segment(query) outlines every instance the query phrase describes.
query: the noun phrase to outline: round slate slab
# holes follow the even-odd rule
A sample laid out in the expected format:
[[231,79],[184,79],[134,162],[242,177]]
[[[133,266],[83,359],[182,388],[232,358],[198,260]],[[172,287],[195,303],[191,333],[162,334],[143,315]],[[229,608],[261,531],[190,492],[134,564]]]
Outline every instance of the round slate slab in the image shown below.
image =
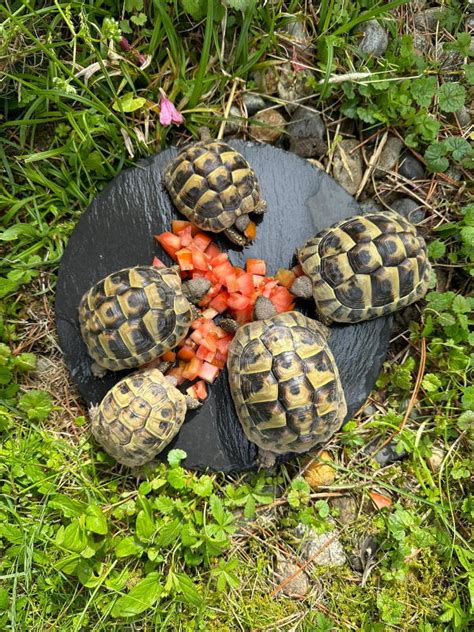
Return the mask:
[[[91,374],[91,362],[79,332],[77,312],[81,297],[93,284],[105,276],[124,267],[151,263],[154,255],[172,263],[152,236],[169,229],[171,220],[180,216],[174,208],[162,183],[164,168],[177,152],[177,148],[171,148],[122,172],[102,191],[81,218],[71,236],[60,266],[56,298],[56,319],[59,338],[66,364],[78,389],[88,404],[99,402],[107,392],[126,372],[109,373],[101,380]],[[237,140],[229,143],[244,155],[256,172],[260,182],[263,196],[268,201],[268,211],[259,223],[255,241],[244,250],[238,250],[224,237],[215,236],[222,249],[228,250],[233,264],[243,266],[248,257],[266,260],[269,275],[292,265],[295,249],[316,233],[335,222],[360,212],[357,202],[328,175],[297,156],[270,146],[252,144]],[[229,472],[248,469],[255,466],[256,446],[248,441],[243,434],[235,412],[224,369],[210,389],[209,397],[198,411],[190,412],[180,432],[167,449],[180,448],[187,452],[185,467]],[[372,389],[385,357],[391,326],[391,317],[385,317],[354,325],[334,326],[329,343],[338,365],[347,402],[349,418],[363,404]],[[315,316],[312,301],[301,308],[310,316]]]

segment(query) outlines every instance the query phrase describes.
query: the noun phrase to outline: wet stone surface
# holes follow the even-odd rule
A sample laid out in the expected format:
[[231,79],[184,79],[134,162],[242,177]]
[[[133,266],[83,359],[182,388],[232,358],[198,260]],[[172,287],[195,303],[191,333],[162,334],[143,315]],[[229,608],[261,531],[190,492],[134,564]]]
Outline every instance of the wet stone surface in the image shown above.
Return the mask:
[[388,35],[381,25],[375,20],[370,20],[357,26],[353,31],[354,34],[360,38],[357,44],[357,47],[360,53],[364,55],[371,55],[377,57],[382,56],[386,51],[388,44]]

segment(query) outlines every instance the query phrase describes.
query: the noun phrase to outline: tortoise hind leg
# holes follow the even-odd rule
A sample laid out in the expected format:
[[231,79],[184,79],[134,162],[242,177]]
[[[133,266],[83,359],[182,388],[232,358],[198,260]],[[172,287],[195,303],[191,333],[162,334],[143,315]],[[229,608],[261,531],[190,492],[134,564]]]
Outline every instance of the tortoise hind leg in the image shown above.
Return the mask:
[[273,452],[259,448],[258,453],[257,461],[259,468],[268,469],[272,468],[276,462],[276,454]]

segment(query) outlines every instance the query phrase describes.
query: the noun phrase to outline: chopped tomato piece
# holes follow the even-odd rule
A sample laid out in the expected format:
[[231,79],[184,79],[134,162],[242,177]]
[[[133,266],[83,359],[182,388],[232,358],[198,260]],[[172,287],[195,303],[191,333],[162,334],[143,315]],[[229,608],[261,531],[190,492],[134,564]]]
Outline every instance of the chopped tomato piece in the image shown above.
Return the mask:
[[290,311],[294,308],[293,296],[285,287],[281,287],[281,286],[274,289],[270,297],[270,299],[279,313],[283,312]]
[[182,346],[177,353],[177,357],[182,360],[188,361],[192,359],[196,354],[194,350],[188,346]]
[[249,298],[237,292],[230,295],[227,302],[229,307],[234,310],[242,310],[248,307],[251,302]]
[[256,235],[256,224],[252,221],[250,221],[247,227],[244,231],[245,236],[250,240],[251,240],[255,239]]
[[228,296],[229,296],[226,292],[222,292],[215,296],[210,303],[210,307],[216,310],[220,313],[223,313],[227,309],[228,303]]
[[218,367],[219,369],[223,369],[226,365],[226,363],[227,357],[217,352],[212,363],[213,365]]
[[238,290],[245,296],[252,297],[255,291],[255,288],[253,280],[253,275],[244,272],[242,275],[237,278]]
[[191,250],[185,248],[181,248],[183,249],[176,251],[176,255],[181,272],[182,271],[193,270],[193,265],[192,254]]
[[207,397],[207,388],[205,382],[201,380],[199,380],[195,382],[194,386],[196,394],[196,397],[201,400],[205,400]]
[[277,286],[278,286],[278,282],[273,280],[272,282],[271,280],[266,282],[262,292],[262,295],[268,298],[271,298],[272,293]]
[[171,224],[172,226],[172,231],[175,235],[179,233],[183,230],[189,227],[191,228],[192,226],[191,222],[183,220],[172,220]]
[[216,315],[217,317],[218,311],[210,307],[202,311],[202,316],[203,318],[211,320],[215,318]]
[[256,259],[248,259],[246,263],[246,271],[252,274],[261,275],[265,276],[266,272],[266,264],[264,260]]
[[285,287],[290,287],[294,281],[296,277],[295,273],[291,270],[285,269],[280,268],[275,276],[279,283],[281,285]]
[[201,360],[206,361],[212,363],[215,357],[216,352],[214,351],[209,350],[204,344],[201,344],[198,348],[196,354],[197,357]]
[[203,339],[201,345],[203,346],[214,353],[217,351],[217,337],[211,332],[210,331]]
[[174,351],[170,350],[166,352],[161,356],[161,359],[166,362],[174,362],[176,358],[176,354]]
[[192,241],[193,241],[192,234],[192,226],[190,225],[181,230],[177,235],[180,239],[181,243],[181,245],[186,247],[191,245]]
[[218,256],[221,252],[220,248],[212,241],[206,249],[206,255],[207,255],[212,259]]
[[254,287],[256,288],[260,288],[261,285],[265,278],[265,277],[261,275],[254,274],[252,275]]
[[204,253],[197,248],[192,246],[192,260],[193,266],[196,270],[203,271],[207,271],[209,267],[208,260]]
[[227,262],[229,259],[227,253],[223,253],[219,251],[218,255],[211,258],[211,263],[212,267],[216,267],[220,264]]
[[170,232],[165,232],[154,237],[160,244],[170,257],[176,260],[176,253],[181,247],[181,242],[179,237]]
[[239,267],[234,267],[234,272],[237,276],[238,277],[242,276],[242,275],[246,274],[245,270]]
[[228,276],[233,275],[233,269],[232,265],[228,260],[216,266],[213,266],[213,270],[215,275],[220,281],[225,282]]
[[201,378],[200,371],[202,370],[203,362],[196,356],[184,365],[182,372],[183,377],[191,381],[195,379],[199,375]]
[[253,321],[253,306],[251,303],[247,308],[238,311],[234,311],[234,316],[236,320],[239,324],[242,324]]
[[194,341],[197,345],[201,344],[201,343],[203,339],[203,334],[199,329],[195,329],[190,336],[190,339]]
[[235,273],[232,273],[227,276],[225,280],[225,283],[229,292],[235,292],[239,291],[238,278]]
[[[208,235],[202,232],[198,232],[194,237],[193,242],[196,247],[203,252],[207,250],[206,249],[212,241],[212,238]],[[208,255],[209,257],[209,253],[205,253]]]
[[155,256],[153,259],[152,264],[153,267],[166,267],[166,266],[159,258]]
[[224,355],[226,358],[228,351],[228,349],[232,340],[232,336],[228,335],[228,337],[219,339],[217,343],[217,349],[218,353]]
[[219,372],[219,368],[207,362],[203,362],[198,374],[200,378],[210,383],[214,382]]
[[176,377],[178,385],[182,384],[183,383],[185,379],[182,374],[182,367],[180,366],[178,367],[174,367],[167,371],[167,375],[168,375]]

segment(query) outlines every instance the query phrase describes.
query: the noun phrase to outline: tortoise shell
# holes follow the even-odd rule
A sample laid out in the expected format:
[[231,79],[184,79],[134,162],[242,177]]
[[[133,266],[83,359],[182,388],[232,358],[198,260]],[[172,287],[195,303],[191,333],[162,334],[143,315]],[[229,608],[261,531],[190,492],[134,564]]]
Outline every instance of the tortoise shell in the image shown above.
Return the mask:
[[186,397],[156,368],[138,372],[126,377],[114,385],[104,398],[97,409],[92,412],[92,434],[105,450],[121,464],[132,467],[142,465],[151,460],[168,445],[181,428],[186,414]]
[[357,216],[338,222],[309,240],[296,254],[304,272],[312,281],[314,298],[318,312],[326,321],[349,322],[353,323],[389,314],[422,298],[427,292],[431,271],[424,240],[409,221],[394,211],[382,211]]
[[140,366],[158,357],[175,346],[187,333],[192,320],[191,306],[183,294],[179,274],[175,269],[146,266],[138,266],[118,271],[101,280],[85,293],[79,305],[79,320],[82,337],[86,344],[89,354],[99,366],[113,371]]
[[231,227],[239,216],[254,212],[261,213],[267,206],[261,196],[256,174],[242,155],[222,141],[199,141],[182,150],[168,166],[165,172],[164,182],[176,208],[195,224],[202,229],[214,232],[221,232]]
[[239,328],[230,346],[227,365],[231,392],[237,414],[248,439],[263,449],[274,453],[305,452],[318,443],[327,441],[342,423],[347,411],[345,399],[336,364],[327,343],[328,328],[296,311],[276,315],[270,319],[248,323]]

